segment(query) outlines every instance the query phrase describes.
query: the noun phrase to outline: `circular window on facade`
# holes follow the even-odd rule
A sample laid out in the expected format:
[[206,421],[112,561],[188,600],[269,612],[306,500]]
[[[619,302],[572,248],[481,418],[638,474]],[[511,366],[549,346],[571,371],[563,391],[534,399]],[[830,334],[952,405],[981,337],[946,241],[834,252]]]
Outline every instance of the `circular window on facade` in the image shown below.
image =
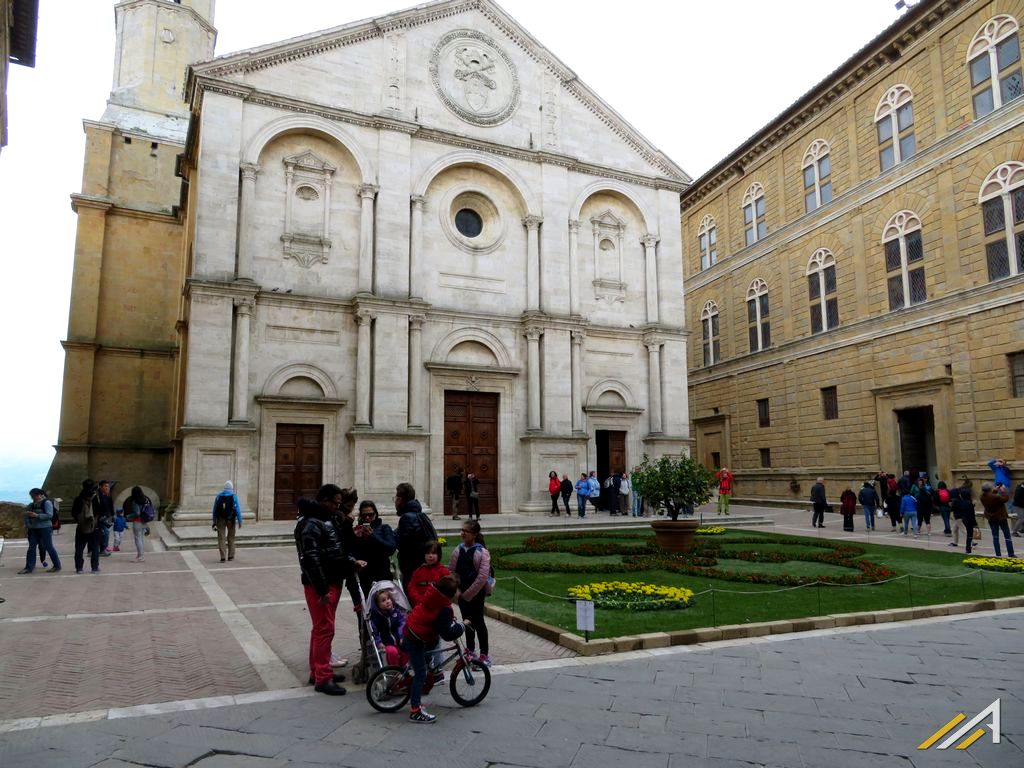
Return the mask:
[[455,214],[455,224],[457,231],[465,237],[470,238],[475,238],[479,237],[483,229],[483,219],[475,210],[468,208],[462,208]]
[[449,191],[443,200],[439,210],[442,227],[451,242],[462,250],[476,254],[490,253],[498,247],[504,238],[505,230],[505,222],[497,207],[489,197],[474,189],[456,188]]

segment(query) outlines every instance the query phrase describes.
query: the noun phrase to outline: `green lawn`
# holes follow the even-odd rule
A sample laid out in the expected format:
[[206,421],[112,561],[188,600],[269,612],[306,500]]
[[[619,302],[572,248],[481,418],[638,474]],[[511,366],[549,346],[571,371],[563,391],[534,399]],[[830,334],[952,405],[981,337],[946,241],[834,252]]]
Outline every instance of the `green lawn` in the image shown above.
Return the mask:
[[[571,631],[576,631],[576,604],[566,599],[566,589],[577,584],[617,580],[688,588],[698,594],[712,588],[716,592],[696,596],[689,608],[641,612],[597,606],[594,638],[882,609],[910,607],[1024,594],[1024,574],[982,571],[962,565],[965,554],[857,543],[864,553],[851,559],[866,560],[891,570],[896,577],[911,575],[881,584],[840,586],[814,585],[790,588],[655,570],[590,573],[533,572],[496,567],[497,587],[489,599],[492,603]],[[794,537],[744,531],[728,531],[725,535],[708,538],[721,546],[717,568],[742,576],[753,573],[804,576],[826,580],[860,572],[840,565],[795,560],[779,563],[736,559],[728,556],[743,551],[780,554],[826,554],[832,551],[828,546],[801,546],[783,541]],[[588,555],[541,551],[535,546],[530,551],[506,556],[515,565],[546,564],[601,564],[610,569],[623,562],[624,555],[600,553]],[[624,532],[564,541],[571,546],[616,544],[639,547],[647,542],[649,535]],[[561,542],[559,534],[508,534],[487,536],[488,548],[497,556],[531,538]],[[766,540],[755,544],[734,542],[745,537]]]

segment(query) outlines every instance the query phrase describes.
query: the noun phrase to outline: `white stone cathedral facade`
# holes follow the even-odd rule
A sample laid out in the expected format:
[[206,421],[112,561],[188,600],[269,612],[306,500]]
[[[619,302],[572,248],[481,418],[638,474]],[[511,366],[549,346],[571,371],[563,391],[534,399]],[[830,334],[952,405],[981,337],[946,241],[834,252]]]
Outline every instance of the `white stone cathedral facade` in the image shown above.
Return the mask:
[[176,452],[177,522],[207,520],[212,496],[231,478],[247,511],[262,520],[294,516],[294,497],[326,481],[354,487],[387,510],[398,482],[412,481],[423,504],[438,514],[445,507],[444,479],[456,467],[477,474],[484,513],[547,511],[547,473],[609,472],[637,464],[643,455],[680,454],[690,446],[679,197],[689,177],[490,0],[443,0],[189,66],[185,89],[193,120],[184,156],[186,231]]

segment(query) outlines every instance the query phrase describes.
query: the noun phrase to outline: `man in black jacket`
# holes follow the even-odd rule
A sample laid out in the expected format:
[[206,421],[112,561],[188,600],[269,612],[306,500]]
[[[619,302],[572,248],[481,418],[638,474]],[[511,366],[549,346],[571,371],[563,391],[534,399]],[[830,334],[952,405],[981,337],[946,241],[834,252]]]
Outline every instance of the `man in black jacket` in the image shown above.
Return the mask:
[[408,583],[413,573],[424,561],[426,543],[437,538],[435,529],[416,498],[415,488],[409,483],[400,483],[396,488],[395,504],[396,510],[400,516],[397,528],[396,540],[399,566],[403,590],[408,591]]
[[96,484],[90,478],[82,481],[82,490],[72,504],[72,517],[76,525],[74,555],[76,573],[81,574],[84,568],[84,551],[88,549],[92,573],[100,573],[99,560],[102,543],[102,532],[99,525],[102,511]]
[[335,615],[344,582],[356,567],[355,561],[344,553],[333,518],[342,503],[342,490],[336,485],[328,484],[321,487],[316,496],[316,500],[300,499],[298,503],[298,518],[294,533],[306,600],[312,623],[309,660],[311,681],[315,684],[316,691],[330,695],[344,695],[346,690],[335,683],[331,663],[331,647],[335,630]]

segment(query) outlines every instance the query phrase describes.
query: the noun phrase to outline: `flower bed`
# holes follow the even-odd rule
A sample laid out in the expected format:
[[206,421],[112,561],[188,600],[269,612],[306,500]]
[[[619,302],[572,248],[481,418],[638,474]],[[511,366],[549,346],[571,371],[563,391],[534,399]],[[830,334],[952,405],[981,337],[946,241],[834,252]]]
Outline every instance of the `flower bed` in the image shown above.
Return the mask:
[[569,597],[578,600],[593,601],[598,607],[639,611],[678,609],[689,607],[694,595],[693,591],[685,588],[646,584],[641,582],[634,582],[612,581],[614,582],[598,582],[573,586],[567,589]]
[[696,529],[696,534],[701,535],[725,535],[727,528],[720,526],[709,526]]
[[[870,561],[858,559],[866,551],[859,547],[814,539],[746,537],[728,538],[727,544],[776,544],[830,550],[825,552],[792,552],[759,551],[754,548],[723,552],[721,540],[698,540],[693,550],[687,553],[668,553],[658,548],[652,538],[640,535],[628,536],[618,532],[576,532],[541,535],[527,538],[520,547],[496,548],[491,550],[494,569],[543,573],[623,573],[656,570],[747,583],[793,586],[817,583],[864,584],[882,581],[895,575],[893,571]],[[718,567],[719,558],[737,559],[755,563],[781,564],[792,561],[813,562],[848,568],[855,573],[824,577],[763,572],[741,573]],[[519,562],[512,558],[516,555],[536,552],[559,552],[583,557],[621,555],[620,563],[597,563]],[[574,539],[616,538],[619,541],[574,543]],[[624,544],[621,539],[636,539],[636,544]]]
[[985,570],[1004,572],[1024,573],[1024,558],[1004,558],[972,556],[964,559],[963,563],[969,567]]

